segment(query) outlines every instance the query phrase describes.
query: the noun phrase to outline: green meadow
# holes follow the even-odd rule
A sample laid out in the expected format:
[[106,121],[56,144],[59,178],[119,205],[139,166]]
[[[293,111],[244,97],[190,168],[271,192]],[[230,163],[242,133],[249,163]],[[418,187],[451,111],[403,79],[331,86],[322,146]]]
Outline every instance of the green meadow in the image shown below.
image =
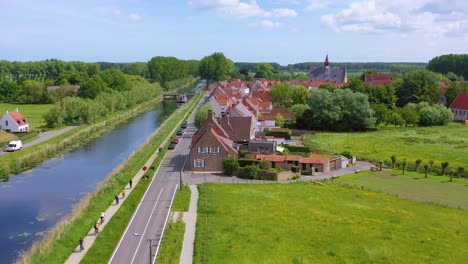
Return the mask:
[[452,123],[446,126],[397,128],[385,127],[381,128],[377,131],[373,132],[335,133],[329,132],[318,132],[314,135],[307,136],[304,140],[304,144],[314,149],[326,153],[338,154],[348,150],[360,160],[389,160],[394,153],[397,157],[399,162],[405,158],[411,163],[420,158],[425,162],[431,160],[435,161],[434,166],[440,166],[440,163],[446,161],[450,163],[449,167],[457,169],[458,166],[466,166],[468,169],[468,126],[457,123]]
[[408,199],[445,205],[457,208],[459,207],[468,210],[468,180],[463,178],[453,178],[453,182],[449,182],[449,177],[429,175],[426,179],[423,173],[411,172],[406,172],[403,176],[401,170],[386,170],[379,172],[368,171],[350,175],[343,176],[338,179],[338,183],[346,184],[360,188],[370,189],[376,191],[397,195]]
[[468,249],[464,245],[468,245],[468,211],[437,205],[402,199],[392,195],[353,188],[326,181],[324,186],[307,183],[252,185],[234,184],[208,184],[199,186],[200,196],[196,235],[194,263],[466,263]]
[[16,111],[16,108],[18,108],[19,112],[26,118],[30,126],[30,130],[33,131],[44,129],[47,130],[43,117],[43,115],[49,111],[54,105],[52,104],[18,104],[0,103],[0,109],[2,117],[5,114],[6,110],[11,111]]

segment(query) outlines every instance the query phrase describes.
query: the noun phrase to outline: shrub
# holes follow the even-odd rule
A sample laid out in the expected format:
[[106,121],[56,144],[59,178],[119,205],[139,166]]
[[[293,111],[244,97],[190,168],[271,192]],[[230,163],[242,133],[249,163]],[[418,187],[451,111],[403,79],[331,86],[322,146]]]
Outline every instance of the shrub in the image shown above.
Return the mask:
[[310,153],[310,148],[306,146],[297,146],[286,144],[282,146],[286,148],[284,149],[288,149],[290,152],[297,153]]
[[291,171],[295,173],[299,173],[301,171],[299,166],[292,166],[291,169]]
[[259,160],[247,159],[239,159],[237,160],[240,167],[243,167],[254,164],[259,164],[260,162]]
[[244,168],[244,173],[246,177],[246,178],[250,179],[254,179],[256,178],[259,171],[259,167],[256,165],[249,165]]
[[235,175],[239,168],[239,164],[237,160],[233,158],[227,158],[223,160],[223,171],[225,175],[231,176]]
[[340,154],[346,157],[346,158],[351,159],[352,157],[352,153],[349,151],[345,151]]
[[259,169],[264,170],[268,170],[271,166],[270,162],[266,161],[260,161],[258,164]]
[[312,171],[308,171],[306,170],[304,171],[305,170],[301,171],[301,175],[312,175]]
[[239,158],[245,158],[246,154],[250,154],[253,152],[246,150],[240,150],[239,153]]

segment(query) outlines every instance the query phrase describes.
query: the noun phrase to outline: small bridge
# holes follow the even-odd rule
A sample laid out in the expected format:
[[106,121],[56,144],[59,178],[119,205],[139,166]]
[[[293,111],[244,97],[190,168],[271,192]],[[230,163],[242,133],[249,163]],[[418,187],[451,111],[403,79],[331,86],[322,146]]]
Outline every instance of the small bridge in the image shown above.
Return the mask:
[[164,94],[163,96],[164,100],[172,100],[180,102],[185,102],[190,99],[194,97],[197,94]]

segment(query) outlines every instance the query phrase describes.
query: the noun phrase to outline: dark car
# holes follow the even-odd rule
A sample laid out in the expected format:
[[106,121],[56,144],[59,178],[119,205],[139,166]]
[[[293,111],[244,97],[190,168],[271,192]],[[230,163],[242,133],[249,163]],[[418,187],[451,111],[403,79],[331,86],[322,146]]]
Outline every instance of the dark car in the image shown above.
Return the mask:
[[174,138],[171,143],[174,144],[178,144],[179,143],[179,139],[178,138]]
[[184,131],[181,129],[177,131],[177,135],[180,136],[182,136]]
[[168,148],[169,150],[173,150],[175,148],[175,144],[173,143],[171,143]]
[[188,124],[184,124],[181,126],[182,129],[186,129],[188,126]]

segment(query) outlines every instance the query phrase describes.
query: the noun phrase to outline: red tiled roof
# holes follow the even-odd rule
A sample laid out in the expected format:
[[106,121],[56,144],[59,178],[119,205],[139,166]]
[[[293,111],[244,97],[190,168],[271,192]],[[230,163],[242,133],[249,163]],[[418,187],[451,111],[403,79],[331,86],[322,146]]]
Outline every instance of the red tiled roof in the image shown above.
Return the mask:
[[457,109],[468,110],[468,92],[462,92],[458,94],[449,107],[451,109]]
[[300,158],[304,158],[302,156],[294,155],[289,155],[287,156],[286,157],[286,161],[299,161],[302,159]]
[[227,105],[229,102],[229,98],[227,94],[224,94],[218,93],[214,95],[215,100],[219,103],[217,104],[223,105]]
[[300,159],[300,163],[307,164],[325,164],[330,160],[327,158],[309,157],[305,157],[307,158],[302,158]]
[[364,82],[367,84],[374,86],[383,85],[388,85],[392,83],[391,76],[391,74],[375,73],[377,74],[367,74],[366,73]]
[[24,125],[28,124],[27,120],[18,112],[14,111],[10,112],[8,112],[8,114],[11,118],[17,122],[17,124],[21,126]]
[[213,128],[211,128],[211,132],[215,137],[221,144],[226,151],[230,151],[229,150],[233,151],[237,153],[237,151],[234,147],[233,149],[233,141],[231,141],[231,140],[221,136],[218,134],[216,132]]
[[286,156],[274,155],[265,155],[263,159],[264,160],[272,162],[285,162],[285,160]]

